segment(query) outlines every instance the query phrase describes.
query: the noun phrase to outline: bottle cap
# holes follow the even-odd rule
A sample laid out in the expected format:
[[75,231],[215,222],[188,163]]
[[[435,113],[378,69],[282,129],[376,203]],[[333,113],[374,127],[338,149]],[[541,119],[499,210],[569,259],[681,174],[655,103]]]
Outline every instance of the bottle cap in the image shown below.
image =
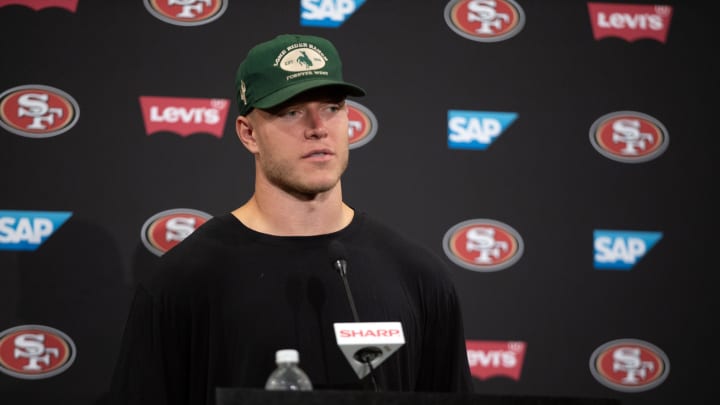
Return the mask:
[[299,354],[297,350],[293,349],[283,349],[276,351],[275,359],[277,364],[290,362],[297,363],[299,362]]

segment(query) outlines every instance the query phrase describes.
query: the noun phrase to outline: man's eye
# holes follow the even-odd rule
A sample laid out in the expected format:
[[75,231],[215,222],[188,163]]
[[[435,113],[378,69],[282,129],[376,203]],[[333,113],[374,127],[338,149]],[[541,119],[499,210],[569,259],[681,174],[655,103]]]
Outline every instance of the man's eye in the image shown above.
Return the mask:
[[286,110],[280,114],[281,116],[290,117],[294,117],[300,114],[301,113],[297,110]]

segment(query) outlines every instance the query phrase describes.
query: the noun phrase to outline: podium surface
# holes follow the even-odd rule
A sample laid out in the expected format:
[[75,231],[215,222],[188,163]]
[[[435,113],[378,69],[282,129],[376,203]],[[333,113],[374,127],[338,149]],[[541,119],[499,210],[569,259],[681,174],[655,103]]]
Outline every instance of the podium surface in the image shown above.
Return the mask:
[[216,405],[285,405],[289,404],[306,405],[332,405],[336,404],[351,405],[552,405],[621,405],[619,399],[599,398],[583,398],[486,395],[465,393],[384,392],[362,391],[319,390],[311,391],[268,391],[261,389],[218,387],[215,392],[216,396]]

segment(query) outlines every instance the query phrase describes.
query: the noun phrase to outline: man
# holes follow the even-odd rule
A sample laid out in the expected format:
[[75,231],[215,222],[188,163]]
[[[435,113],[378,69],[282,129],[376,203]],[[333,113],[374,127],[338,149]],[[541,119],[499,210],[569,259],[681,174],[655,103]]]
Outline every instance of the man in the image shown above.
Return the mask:
[[235,128],[240,141],[255,158],[255,191],[248,201],[232,212],[211,219],[162,257],[160,268],[137,286],[120,352],[111,394],[125,404],[212,404],[216,387],[262,388],[273,368],[275,350],[293,347],[300,352],[301,364],[316,389],[368,389],[370,377],[359,379],[336,344],[333,323],[355,321],[341,278],[331,265],[339,253],[329,246],[340,244],[348,264],[347,278],[354,293],[358,316],[362,322],[402,322],[406,343],[373,372],[373,383],[382,391],[472,391],[472,383],[469,372],[459,302],[443,262],[435,255],[343,202],[341,177],[348,164],[349,149],[347,96],[363,96],[365,90],[342,80],[341,63],[334,45],[316,36],[280,35],[251,49],[238,69],[236,84],[239,110]]

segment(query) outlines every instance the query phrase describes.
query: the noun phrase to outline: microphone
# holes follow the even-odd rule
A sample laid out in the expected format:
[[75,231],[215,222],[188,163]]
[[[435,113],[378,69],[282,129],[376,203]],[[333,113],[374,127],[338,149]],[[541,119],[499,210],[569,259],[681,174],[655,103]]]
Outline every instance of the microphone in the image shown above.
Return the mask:
[[360,322],[352,294],[347,277],[347,262],[346,257],[347,257],[344,245],[336,239],[333,239],[328,246],[330,257],[335,259],[332,262],[333,268],[338,272],[344,284],[346,294],[355,322]]
[[332,240],[328,247],[332,266],[338,273],[343,281],[347,297],[355,323],[334,323],[336,342],[360,379],[369,374],[376,392],[378,390],[373,369],[384,361],[386,357],[393,353],[405,343],[401,322],[378,322],[366,323],[360,322],[347,277],[347,257],[344,245],[337,240]]

